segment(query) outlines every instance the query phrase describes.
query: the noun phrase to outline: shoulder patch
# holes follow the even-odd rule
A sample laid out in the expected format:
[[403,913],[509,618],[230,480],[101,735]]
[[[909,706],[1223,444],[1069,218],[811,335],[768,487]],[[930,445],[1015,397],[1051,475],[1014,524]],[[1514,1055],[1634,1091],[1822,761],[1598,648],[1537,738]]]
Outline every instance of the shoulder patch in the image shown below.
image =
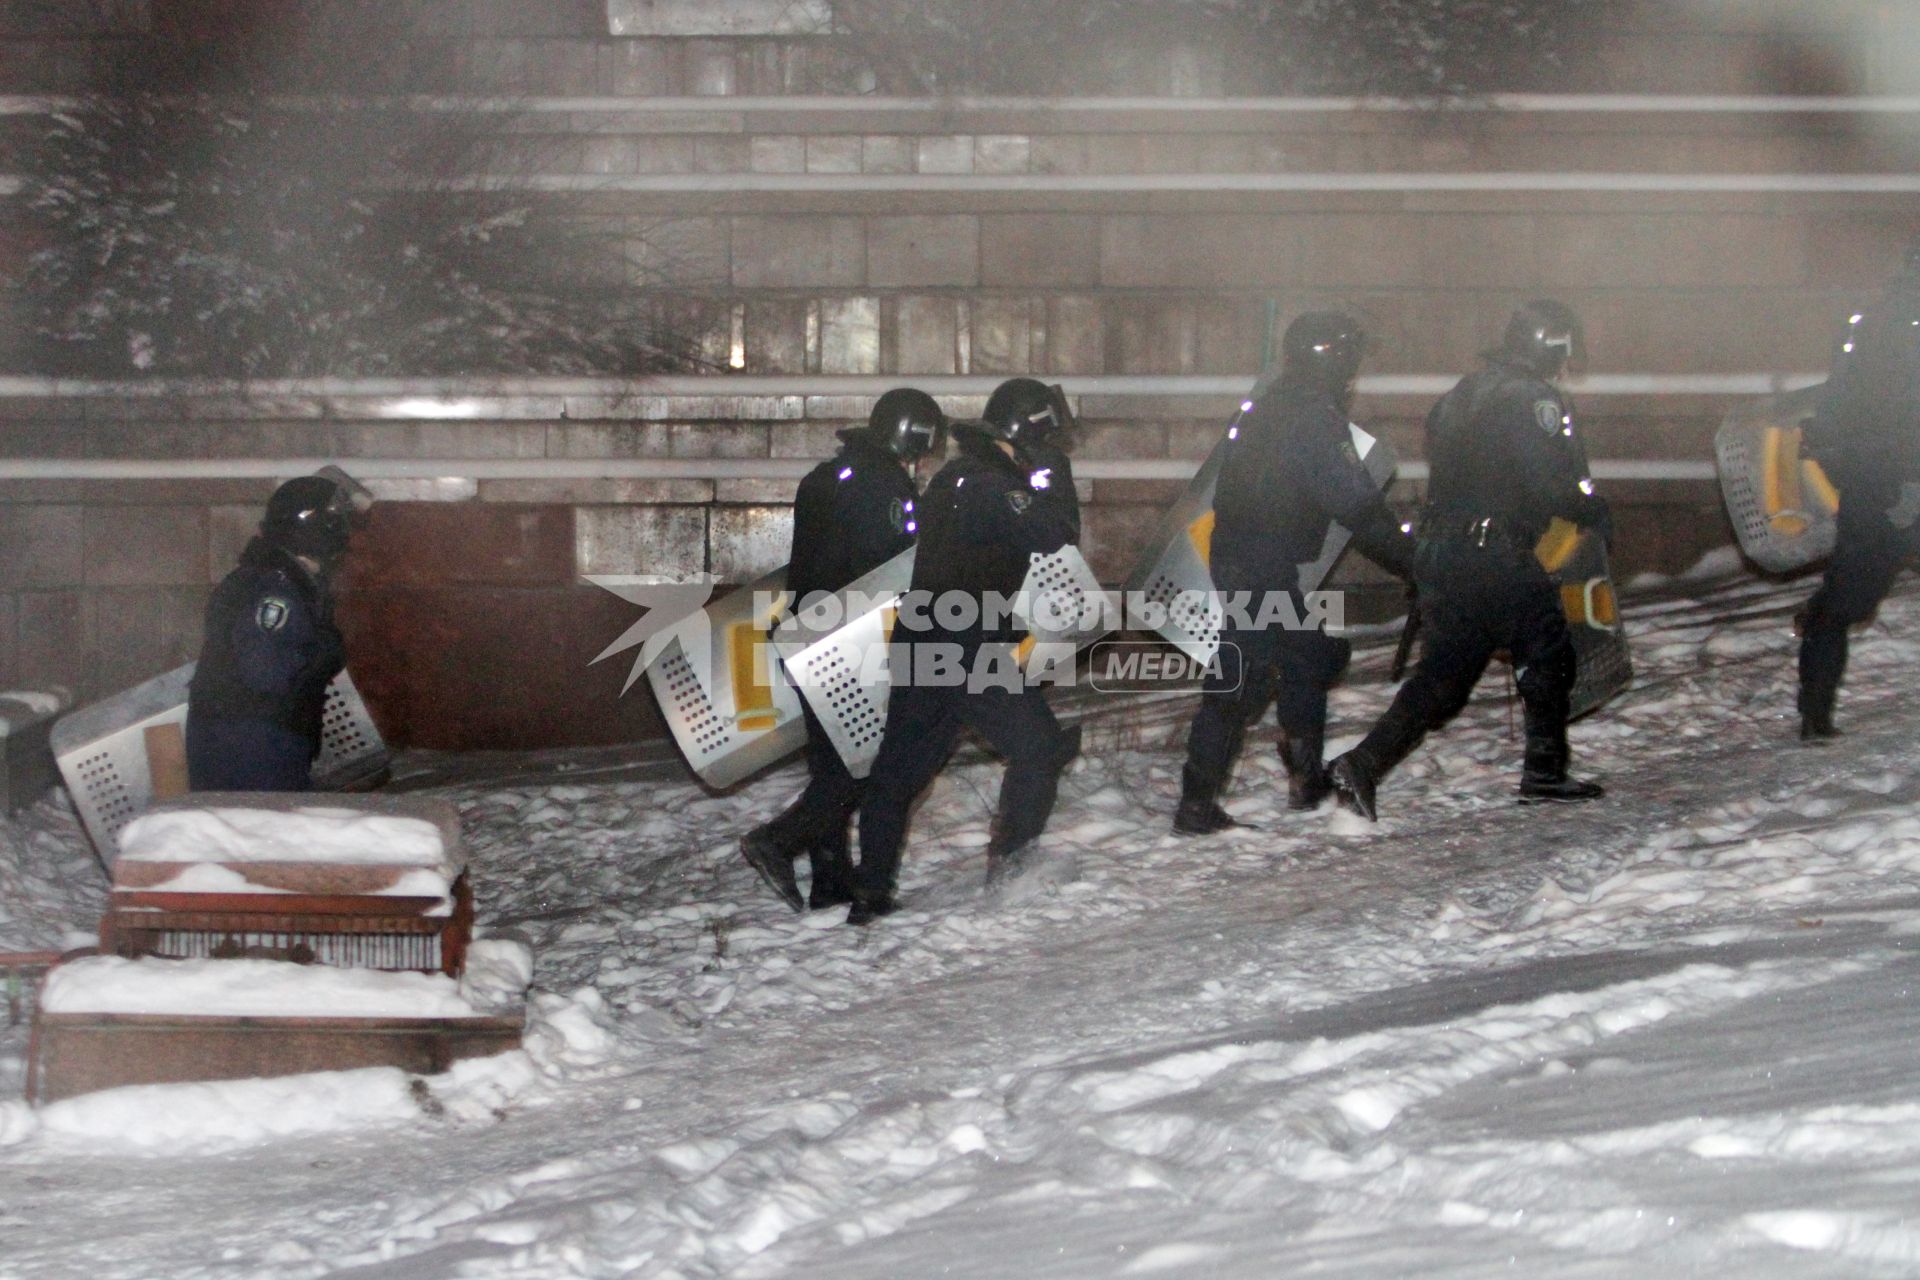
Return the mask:
[[1006,497],[1008,504],[1016,515],[1024,515],[1032,503],[1032,494],[1024,490],[1015,489],[1007,492]]
[[1543,399],[1535,402],[1533,406],[1533,414],[1538,425],[1544,430],[1551,432],[1558,432],[1566,426],[1565,413],[1559,402],[1551,399]]
[[290,603],[286,599],[276,596],[267,596],[260,601],[256,609],[255,620],[258,627],[263,631],[271,633],[279,631],[286,623],[290,609]]
[[908,505],[904,500],[896,498],[889,505],[888,518],[891,526],[896,533],[905,532],[908,522]]

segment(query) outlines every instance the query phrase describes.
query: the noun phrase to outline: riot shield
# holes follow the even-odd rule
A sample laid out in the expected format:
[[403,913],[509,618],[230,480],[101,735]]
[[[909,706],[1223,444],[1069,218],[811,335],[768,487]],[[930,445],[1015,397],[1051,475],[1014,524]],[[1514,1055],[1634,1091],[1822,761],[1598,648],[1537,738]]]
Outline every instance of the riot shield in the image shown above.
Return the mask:
[[[48,741],[82,824],[103,862],[110,864],[118,855],[117,832],[154,802],[156,789],[167,797],[166,768],[156,768],[156,756],[175,743],[177,759],[183,764],[189,686],[197,664],[191,662],[96,703],[74,710],[53,725]],[[323,708],[320,752],[313,762],[312,779],[317,792],[359,790],[374,785],[386,776],[390,753],[348,672],[344,670],[330,683]],[[176,781],[184,788],[184,773]]]
[[1822,388],[1812,387],[1739,406],[1730,413],[1714,438],[1717,469],[1728,514],[1743,552],[1759,566],[1771,572],[1790,572],[1830,555],[1837,535],[1838,495],[1817,462],[1800,455],[1803,426],[1813,413]]
[[866,778],[876,755],[885,726],[889,691],[887,653],[899,599],[910,584],[915,553],[911,547],[827,599],[795,612],[775,631],[774,646],[790,676],[854,778]]
[[[899,599],[911,583],[914,552],[911,548],[838,592],[787,619],[777,630],[773,642],[789,674],[854,778],[866,778],[878,753],[886,719],[890,681],[887,653]],[[1108,614],[1100,602],[1101,587],[1078,547],[1068,546],[1050,555],[1036,555],[1018,598],[1017,617],[1029,634],[1020,651],[1023,664],[1039,654],[1058,654],[1061,644],[1080,649],[1105,633]]]
[[1611,577],[1605,540],[1595,531],[1581,529],[1564,520],[1555,519],[1534,549],[1535,554],[1559,588],[1576,655],[1578,672],[1571,696],[1570,719],[1591,712],[1627,687],[1633,677],[1628,646]]
[[[1233,438],[1231,429],[1209,456],[1182,497],[1168,512],[1126,586],[1129,598],[1141,600],[1165,615],[1154,631],[1199,664],[1210,663],[1218,646],[1221,615],[1209,567],[1214,518],[1214,493],[1229,441]],[[1303,593],[1320,589],[1346,546],[1351,532],[1336,522],[1331,525],[1318,555],[1299,569],[1299,584]],[[1348,424],[1354,443],[1370,474],[1383,489],[1392,481],[1398,463],[1392,447],[1353,424]]]
[[647,641],[647,676],[670,731],[692,770],[710,787],[725,789],[804,745],[805,730],[799,698],[776,657],[768,635],[786,600],[784,567],[713,602]]

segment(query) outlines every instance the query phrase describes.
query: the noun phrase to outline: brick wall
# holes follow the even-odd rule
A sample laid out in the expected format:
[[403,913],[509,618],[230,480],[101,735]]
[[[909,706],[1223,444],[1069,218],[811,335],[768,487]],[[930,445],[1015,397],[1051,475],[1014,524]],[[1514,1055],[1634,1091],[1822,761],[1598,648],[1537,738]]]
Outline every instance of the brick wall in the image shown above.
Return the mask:
[[[1912,117],[1214,111],[972,108],[781,110],[727,98],[806,87],[808,40],[612,38],[594,33],[597,6],[457,5],[474,83],[542,95],[616,95],[627,102],[522,116],[523,172],[564,180],[537,199],[552,215],[614,222],[689,294],[684,313],[716,361],[794,381],[787,395],[534,394],[480,398],[459,420],[401,421],[377,404],[326,396],[0,398],[0,456],[98,458],[520,458],[578,462],[579,477],[395,485],[353,553],[342,602],[356,672],[395,741],[434,747],[519,747],[626,740],[656,730],[646,693],[618,697],[628,658],[587,665],[635,616],[583,575],[640,572],[750,578],[784,559],[791,480],[596,478],[596,459],[804,459],[823,456],[870,399],[807,392],[809,377],[1044,374],[1067,385],[1096,374],[1252,374],[1264,349],[1266,318],[1331,304],[1361,309],[1381,338],[1370,374],[1459,374],[1525,296],[1563,296],[1587,316],[1597,373],[1794,373],[1821,368],[1836,317],[1884,276],[1919,221],[1911,195],[1373,191],[1036,190],[1019,179],[1095,175],[1606,171],[1678,174],[1912,172],[1919,140]],[[233,562],[271,480],[198,482],[0,481],[0,684],[59,681],[96,696],[193,656],[208,586]],[[1703,92],[1887,90],[1894,60],[1766,26],[1756,6],[1717,6],[1714,25],[1615,31],[1593,88]],[[1084,395],[1085,459],[1197,459],[1215,439],[1231,400]],[[1710,485],[1615,485],[1621,572],[1673,571],[1729,537]],[[1591,397],[1583,403],[1596,457],[1703,459],[1728,399]],[[1086,482],[1088,554],[1107,579],[1122,577],[1177,486],[1161,481]],[[905,190],[697,191],[648,187],[646,177],[717,174],[906,178]],[[86,39],[0,43],[18,89],[71,85],[84,70]],[[1427,397],[1374,395],[1357,413],[1415,459]],[[1187,61],[1182,85],[1203,93],[1231,88],[1231,68]],[[1860,3],[1822,8],[1888,22],[1906,8]],[[105,38],[136,38],[138,6],[120,6]],[[1173,87],[1155,68],[1115,88],[1152,94]],[[713,95],[712,105],[649,107],[650,96]],[[975,395],[946,398],[954,413],[978,412]]]

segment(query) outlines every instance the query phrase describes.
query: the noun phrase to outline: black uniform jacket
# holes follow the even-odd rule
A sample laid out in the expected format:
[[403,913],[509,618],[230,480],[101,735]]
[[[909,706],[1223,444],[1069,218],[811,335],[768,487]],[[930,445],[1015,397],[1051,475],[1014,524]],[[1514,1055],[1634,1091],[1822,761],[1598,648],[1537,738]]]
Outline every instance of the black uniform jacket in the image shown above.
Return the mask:
[[[921,504],[922,516],[912,589],[930,610],[943,593],[961,593],[980,601],[993,594],[1010,601],[1023,585],[1035,554],[1052,554],[1077,537],[1077,509],[1071,500],[1071,485],[1064,487],[1031,457],[1008,458],[994,443],[974,433],[957,433],[961,452],[931,480]],[[984,626],[985,618],[971,626],[939,629],[942,637],[970,641],[1015,639],[1017,629],[1007,625]],[[925,638],[906,633],[902,639]]]
[[1431,409],[1426,423],[1430,472],[1426,535],[1449,535],[1481,520],[1490,520],[1492,533],[1518,546],[1532,547],[1556,516],[1587,526],[1606,520],[1605,503],[1593,494],[1584,448],[1577,434],[1571,407],[1555,386],[1513,365],[1498,363],[1466,377]]
[[837,591],[913,545],[918,522],[918,494],[909,472],[891,451],[868,440],[861,432],[843,433],[844,446],[836,456],[820,464],[803,479],[795,497],[793,534],[787,581],[798,609],[815,593]]
[[1805,444],[1843,495],[1843,504],[1885,512],[1899,502],[1901,485],[1920,478],[1920,280],[1901,280],[1881,302],[1862,311],[1858,320],[1850,325],[1835,355],[1832,372],[1806,430]]
[[1412,547],[1354,446],[1345,409],[1326,391],[1282,383],[1268,390],[1235,423],[1216,489],[1211,559],[1217,584],[1285,590],[1297,587],[1299,567],[1316,559],[1334,520],[1354,533],[1355,546],[1390,570],[1405,576]]
[[256,538],[243,553],[240,564],[218,585],[207,607],[205,643],[189,691],[190,715],[201,718],[266,722],[294,732],[318,748],[327,686],[344,666],[344,644],[332,618],[331,599],[324,587],[290,553]]

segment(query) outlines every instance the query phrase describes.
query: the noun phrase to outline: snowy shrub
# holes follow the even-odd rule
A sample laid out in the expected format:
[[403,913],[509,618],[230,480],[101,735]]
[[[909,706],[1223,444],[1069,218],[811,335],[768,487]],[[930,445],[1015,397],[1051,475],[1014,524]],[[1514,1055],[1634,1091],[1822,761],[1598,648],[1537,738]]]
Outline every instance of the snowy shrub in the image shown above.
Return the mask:
[[910,0],[835,0],[835,17],[883,91],[990,91],[1042,96],[1060,91],[1107,91],[1095,51],[1129,55],[1145,66],[1177,46],[1213,47],[1244,91],[1284,93],[1362,93],[1451,96],[1550,85],[1598,20],[1624,9],[1631,0]]
[[[433,41],[415,7],[284,2],[250,28],[215,0],[157,6],[155,31],[123,45],[100,69],[97,89],[56,116],[46,136],[23,157],[26,249],[21,287],[35,366],[58,373],[246,377],[339,374],[634,373],[686,366],[692,358],[659,294],[635,283],[627,231],[537,215],[523,198],[485,189],[484,175],[498,171],[516,119],[511,110],[480,114],[422,109],[402,93],[449,82],[454,45]],[[160,22],[166,12],[197,13],[199,21]]]

